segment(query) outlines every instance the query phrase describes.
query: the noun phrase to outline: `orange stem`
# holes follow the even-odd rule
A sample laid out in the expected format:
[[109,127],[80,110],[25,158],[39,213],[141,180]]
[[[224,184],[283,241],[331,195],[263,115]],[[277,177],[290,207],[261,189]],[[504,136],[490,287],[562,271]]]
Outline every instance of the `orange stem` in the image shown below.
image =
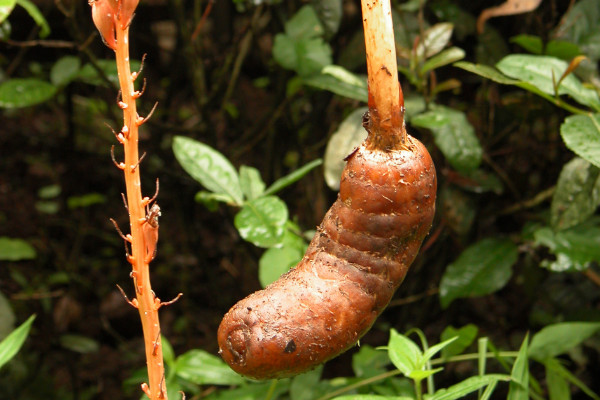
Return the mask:
[[369,95],[370,125],[370,133],[378,140],[383,142],[380,147],[396,147],[397,143],[403,144],[406,140],[406,132],[404,126],[404,105],[402,91],[399,83],[393,25],[389,0],[361,0],[367,60]]
[[121,132],[125,155],[124,170],[128,207],[130,219],[131,245],[131,256],[129,260],[132,266],[137,301],[137,305],[142,323],[149,380],[149,386],[143,385],[144,390],[152,400],[167,399],[166,385],[164,381],[164,369],[158,310],[160,303],[152,291],[149,276],[149,266],[147,258],[147,248],[152,247],[155,243],[145,243],[146,239],[143,230],[143,226],[146,217],[145,206],[147,202],[142,198],[139,168],[138,137],[138,115],[136,109],[134,82],[130,67],[129,50],[129,26],[122,28],[117,23],[116,30],[116,59],[122,98],[120,105],[123,109],[124,126]]

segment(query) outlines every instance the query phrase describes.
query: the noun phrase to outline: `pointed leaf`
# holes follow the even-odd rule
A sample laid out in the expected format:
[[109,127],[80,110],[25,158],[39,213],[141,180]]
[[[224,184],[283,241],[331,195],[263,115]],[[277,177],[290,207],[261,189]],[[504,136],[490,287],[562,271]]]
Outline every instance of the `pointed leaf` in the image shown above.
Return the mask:
[[341,174],[346,163],[343,159],[363,142],[367,135],[366,131],[362,125],[362,118],[367,109],[366,107],[361,107],[350,114],[345,118],[331,137],[326,147],[324,159],[324,174],[327,185],[333,190],[339,190]]
[[276,196],[266,196],[246,202],[234,218],[234,223],[239,232],[241,237],[257,246],[266,248],[280,246],[283,240],[285,223],[288,219],[288,211],[284,202]]
[[446,340],[453,337],[457,337],[457,339],[442,350],[442,358],[447,358],[456,355],[461,354],[465,349],[471,345],[477,336],[478,330],[477,325],[469,324],[457,329],[452,326],[449,326],[445,328],[441,335],[441,340]]
[[566,118],[560,129],[561,135],[567,147],[576,154],[595,165],[596,167],[600,167],[600,114],[594,114],[592,115],[574,115]]
[[569,384],[565,378],[563,377],[552,368],[547,365],[545,369],[546,375],[546,379],[548,390],[550,400],[571,400],[571,394]]
[[2,23],[11,13],[16,3],[16,0],[0,0],[0,23]]
[[417,367],[423,364],[422,360],[423,358],[422,352],[416,344],[406,336],[402,335],[392,328],[390,331],[390,338],[388,346],[388,351],[389,357],[395,367],[399,370],[406,376],[410,376],[411,373],[416,370],[421,370]]
[[61,86],[65,85],[69,83],[76,78],[81,66],[81,62],[79,58],[75,56],[64,56],[57,61],[53,66],[50,73],[50,80],[53,84],[57,86]]
[[533,336],[529,350],[529,356],[540,361],[565,353],[599,331],[600,331],[600,323],[586,322],[566,322],[547,326]]
[[22,346],[28,335],[32,324],[36,315],[32,315],[22,324],[7,336],[0,342],[0,368],[14,357],[18,352]]
[[588,268],[591,261],[600,261],[600,227],[597,219],[590,219],[590,220],[568,229],[559,231],[554,231],[547,227],[540,228],[534,232],[534,237],[536,245],[542,245],[547,246],[556,257],[555,261],[550,262],[546,260],[541,265],[557,272],[570,271],[580,271]]
[[563,378],[577,387],[589,397],[595,400],[600,400],[600,396],[599,396],[593,391],[589,387],[566,368],[564,367],[558,359],[554,358],[549,358],[544,361],[545,369],[551,369],[554,373]]
[[309,5],[305,5],[291,18],[285,23],[285,31],[288,36],[295,40],[302,39],[309,39],[321,36],[324,34],[324,30],[314,8]]
[[417,47],[417,55],[420,59],[429,58],[440,52],[449,43],[454,27],[453,23],[443,22],[434,25],[425,31],[424,35],[424,39],[420,41]]
[[366,379],[387,372],[386,368],[390,363],[389,357],[388,357],[386,352],[374,349],[374,348],[368,345],[361,345],[359,351],[352,356],[352,366],[355,376],[359,378]]
[[50,27],[47,21],[37,6],[32,2],[28,0],[17,0],[16,3],[25,9],[29,15],[36,23],[40,28],[39,37],[43,38],[47,37],[50,33]]
[[479,389],[488,385],[494,384],[499,381],[509,381],[510,377],[506,375],[494,374],[486,375],[467,378],[461,382],[446,389],[440,389],[435,392],[436,393],[427,399],[429,400],[452,400],[459,399]]
[[350,72],[342,67],[335,65],[326,65],[320,73],[302,77],[302,81],[307,85],[317,88],[330,91],[338,95],[348,98],[361,101],[366,102],[368,97],[367,88],[367,80]]
[[529,336],[527,334],[523,342],[513,366],[511,374],[511,381],[509,387],[509,391],[507,400],[529,400],[529,379],[528,356],[528,346]]
[[600,204],[600,169],[583,159],[577,157],[564,165],[559,177],[556,189],[553,196],[551,206],[551,223],[554,229],[559,230],[569,228],[587,220],[595,211]]
[[266,196],[274,194],[278,192],[284,188],[294,183],[302,178],[312,170],[322,164],[322,159],[317,159],[308,163],[287,175],[278,179],[266,189],[263,195]]
[[457,340],[459,336],[455,336],[453,337],[448,339],[429,348],[424,352],[423,357],[424,361],[426,361],[430,360],[433,356],[446,347]]
[[216,150],[209,146],[192,139],[181,136],[176,136],[173,141],[173,151],[178,161],[184,170],[207,189],[218,194],[225,194],[231,197],[237,205],[243,204],[242,193],[237,172],[226,157]]
[[466,172],[474,170],[479,166],[482,156],[482,149],[473,127],[468,121],[464,113],[447,107],[438,106],[430,111],[414,116],[411,120],[411,124],[417,126],[429,129],[433,133],[436,144],[444,154],[450,164],[457,170],[462,172]]
[[509,240],[488,238],[480,241],[463,251],[456,261],[448,266],[442,278],[440,285],[440,298],[442,307],[446,308],[454,299],[465,297],[480,296],[492,293],[506,285],[512,274],[511,266],[516,262],[518,254],[517,246]]
[[15,261],[33,259],[36,257],[36,252],[34,248],[27,242],[21,239],[12,238],[6,237],[0,237],[0,260]]
[[263,181],[259,171],[255,168],[243,165],[240,168],[239,176],[240,184],[241,189],[244,195],[247,200],[252,200],[259,197],[264,193],[266,184]]
[[464,61],[460,61],[453,64],[455,66],[476,74],[500,84],[511,85],[517,84],[520,81],[510,78],[491,66],[480,64],[476,64]]
[[432,57],[426,61],[423,65],[420,72],[424,74],[430,71],[438,68],[455,62],[465,57],[465,51],[457,47],[451,47]]

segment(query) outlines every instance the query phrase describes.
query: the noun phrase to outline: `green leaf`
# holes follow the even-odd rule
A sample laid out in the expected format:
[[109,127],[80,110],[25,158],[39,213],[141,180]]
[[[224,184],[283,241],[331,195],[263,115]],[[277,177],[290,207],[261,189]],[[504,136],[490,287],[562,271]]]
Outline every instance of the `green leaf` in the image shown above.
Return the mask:
[[183,354],[176,359],[175,364],[175,374],[180,377],[198,385],[237,385],[242,383],[246,380],[237,374],[224,362],[218,357],[198,349],[193,349]]
[[67,199],[67,205],[69,209],[72,209],[89,207],[96,204],[102,204],[106,202],[106,198],[103,194],[97,193],[89,193],[79,196],[72,196]]
[[600,204],[600,169],[583,159],[577,157],[564,165],[559,177],[555,191],[552,199],[551,208],[551,223],[553,228],[557,230],[567,229],[587,220],[595,211]]
[[517,44],[529,52],[535,54],[539,55],[543,54],[543,44],[542,39],[538,36],[531,35],[525,34],[521,34],[511,38],[510,42]]
[[36,252],[34,248],[27,242],[21,239],[17,239],[6,237],[0,237],[0,260],[10,261],[14,261],[34,259],[36,256]]
[[297,70],[298,64],[298,56],[296,52],[295,45],[296,42],[289,36],[281,33],[274,36],[275,37],[272,49],[272,54],[275,61],[284,68],[291,70]]
[[317,159],[310,162],[301,167],[287,175],[278,179],[264,191],[264,196],[272,195],[278,192],[284,188],[294,183],[299,180],[307,174],[313,169],[321,165],[322,163],[322,159]]
[[100,344],[95,340],[91,338],[82,335],[72,334],[66,334],[59,337],[59,342],[61,346],[67,349],[78,353],[85,354],[97,352],[100,348]]
[[234,219],[234,223],[242,238],[252,243],[257,246],[266,248],[278,246],[282,244],[285,229],[284,228],[285,224],[288,219],[288,211],[284,202],[276,196],[266,196],[245,203],[242,208],[236,215]]
[[550,369],[557,375],[576,386],[589,397],[595,400],[600,400],[600,396],[595,393],[586,385],[572,373],[564,367],[558,359],[554,358],[549,358],[544,361],[544,364],[547,370]]
[[560,40],[551,40],[546,46],[545,53],[546,55],[562,59],[566,61],[570,61],[577,56],[583,53],[576,44],[568,41]]
[[594,114],[592,115],[574,115],[566,118],[560,128],[561,135],[567,147],[579,156],[592,163],[597,167],[600,167],[600,114]]
[[420,42],[417,47],[417,55],[419,59],[428,58],[433,56],[441,51],[449,43],[454,27],[453,23],[444,22],[435,24],[424,32],[424,40]]
[[175,358],[175,353],[171,344],[167,339],[165,336],[161,335],[161,341],[163,357],[164,360],[166,365],[170,367],[174,367],[176,359]]
[[432,57],[426,61],[423,65],[421,69],[421,73],[424,74],[430,71],[441,67],[455,62],[465,57],[465,51],[457,47],[451,47]]
[[14,330],[14,326],[16,319],[14,312],[9,302],[5,296],[0,291],[0,341],[3,339]]
[[595,261],[600,261],[600,227],[597,219],[592,219],[569,229],[556,232],[547,227],[538,228],[534,233],[535,244],[547,246],[556,257],[555,262],[542,262],[542,266],[546,267],[556,272],[571,271],[580,271],[588,268],[590,262]]
[[32,324],[35,319],[35,315],[31,315],[26,321],[13,331],[0,342],[0,368],[14,357],[18,353],[29,333]]
[[218,391],[203,397],[202,400],[246,400],[279,399],[283,398],[283,394],[289,392],[290,380],[286,378],[285,380],[271,381],[261,383],[255,382],[248,383],[243,385],[238,388]]
[[482,154],[482,149],[473,127],[469,122],[463,112],[442,106],[438,106],[430,111],[414,116],[411,120],[411,124],[428,129],[433,133],[436,144],[444,154],[450,164],[457,170],[461,172],[466,172],[471,171],[477,168],[481,162]]
[[533,336],[529,350],[529,356],[539,361],[542,361],[564,353],[576,346],[577,346],[600,330],[600,323],[586,322],[566,322],[547,326]]
[[306,77],[313,74],[317,74],[326,66],[332,64],[332,51],[330,45],[325,42],[322,38],[314,38],[312,39],[306,39],[296,43],[295,48],[298,60],[297,62],[296,71],[301,77]]
[[440,389],[435,392],[435,394],[427,398],[427,400],[452,400],[459,399],[485,386],[494,384],[500,381],[509,381],[510,377],[498,374],[491,374],[489,375],[477,376],[468,378],[459,383],[452,386],[446,389]]
[[324,159],[324,175],[327,185],[333,190],[339,190],[341,174],[346,163],[344,158],[362,143],[367,136],[367,132],[362,125],[362,118],[364,114],[368,109],[365,107],[361,107],[350,114],[345,118],[331,137],[326,147]]
[[468,62],[462,61],[453,64],[454,66],[476,74],[493,81],[497,83],[508,85],[516,85],[519,81],[510,78],[500,72],[496,69],[490,66],[481,64],[476,64]]
[[316,369],[296,376],[292,380],[290,386],[290,400],[313,400],[317,397],[315,391],[320,379],[323,368],[323,365],[319,365]]
[[280,276],[288,271],[302,259],[303,255],[302,251],[294,247],[289,246],[285,246],[281,248],[269,248],[264,252],[259,261],[259,280],[263,288],[269,284],[277,280]]
[[[101,76],[97,69],[90,63],[86,63],[79,71],[77,75],[77,79],[85,83],[96,86],[101,85],[106,85],[106,81]],[[105,76],[110,82],[116,86],[119,84],[118,79],[118,74],[116,64],[114,60],[103,59],[101,60],[96,60],[95,65]],[[130,62],[132,71],[138,70],[140,67],[140,61],[136,60],[131,60]]]
[[512,369],[511,376],[511,381],[509,387],[509,391],[507,400],[529,400],[529,383],[528,352],[528,347],[529,335],[527,334],[522,344]]
[[341,66],[333,65],[326,65],[319,74],[304,76],[301,80],[308,85],[317,88],[330,91],[338,95],[348,98],[365,102],[367,101],[368,94],[367,89],[367,80],[352,73]]
[[311,4],[318,15],[324,29],[324,34],[328,39],[338,31],[342,18],[343,13],[341,0],[312,0]]
[[430,360],[433,356],[457,340],[459,338],[456,336],[448,339],[429,348],[424,352],[423,356],[423,360],[426,362]]
[[388,396],[369,394],[354,394],[352,395],[346,395],[333,398],[332,400],[415,400],[411,397],[401,396]]
[[457,340],[450,344],[442,350],[442,358],[448,358],[460,354],[473,343],[477,336],[478,332],[478,327],[472,324],[468,324],[459,329],[457,329],[452,326],[447,326],[441,334],[441,340],[444,341],[453,337],[457,337]]
[[192,139],[181,136],[176,136],[173,141],[173,151],[176,158],[186,172],[190,175],[207,189],[213,192],[230,196],[234,201],[237,206],[243,204],[243,198],[238,175],[235,169],[226,157],[216,150],[209,146]]
[[41,29],[39,35],[42,39],[46,37],[50,34],[50,27],[48,23],[41,12],[36,5],[32,2],[28,0],[16,0],[16,4],[17,4],[24,8],[30,16],[36,23]]
[[559,37],[569,42],[576,44],[581,48],[581,52],[585,54],[593,60],[600,58],[600,26],[597,21],[600,20],[600,3],[596,0],[580,0],[575,3],[563,17],[555,33],[552,34],[553,37]]
[[76,78],[78,74],[81,67],[81,62],[79,58],[75,56],[64,56],[57,61],[52,67],[50,74],[50,81],[56,86],[62,86],[66,85]]
[[0,23],[2,23],[11,13],[16,3],[16,0],[0,0]]
[[226,194],[219,194],[211,192],[205,191],[200,191],[195,194],[194,200],[199,203],[202,203],[209,210],[215,212],[218,208],[217,203],[222,202],[231,205],[237,205],[234,199],[230,196]]
[[[531,84],[542,92],[548,95],[554,96],[555,92],[554,85],[568,68],[568,63],[562,60],[553,57],[521,54],[512,54],[503,58],[496,66],[501,72],[510,77]],[[559,95],[569,95],[576,101],[583,105],[591,107],[596,109],[600,109],[600,99],[596,91],[592,89],[585,88],[577,77],[573,74],[570,74],[563,79],[558,90]]]
[[352,356],[352,366],[354,373],[357,378],[367,379],[387,372],[386,368],[390,363],[387,353],[376,349],[368,345],[361,345],[359,351]]
[[390,329],[390,339],[388,345],[388,354],[390,359],[396,368],[402,372],[405,376],[409,376],[414,371],[420,369],[418,366],[423,364],[423,355],[419,347],[411,340],[407,337],[399,333],[394,329]]
[[295,40],[310,39],[322,36],[325,32],[317,15],[313,7],[309,5],[305,5],[290,19],[285,24],[285,31],[288,36]]
[[440,298],[442,307],[446,308],[454,299],[468,297],[487,295],[502,288],[508,281],[512,274],[511,266],[516,262],[518,254],[517,246],[509,240],[505,239],[487,238],[476,243],[462,252],[458,259],[448,266],[442,278],[440,285]]
[[255,168],[243,165],[240,168],[239,177],[240,185],[242,192],[247,200],[252,200],[259,197],[264,193],[266,184],[263,181],[259,171]]
[[552,368],[545,364],[546,382],[548,390],[549,398],[551,400],[571,400],[571,394],[569,384],[565,378],[563,377]]
[[0,85],[0,108],[17,108],[26,107],[42,103],[52,98],[56,92],[56,87],[48,82],[32,78],[16,78],[7,80]]

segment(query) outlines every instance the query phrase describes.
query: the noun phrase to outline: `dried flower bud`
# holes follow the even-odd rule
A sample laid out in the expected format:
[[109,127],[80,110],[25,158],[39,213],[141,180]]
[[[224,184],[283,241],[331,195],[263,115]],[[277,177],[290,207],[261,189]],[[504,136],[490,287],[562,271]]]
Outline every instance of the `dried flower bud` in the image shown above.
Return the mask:
[[89,4],[92,6],[92,17],[93,21],[101,35],[104,42],[107,46],[116,51],[115,24],[115,17],[116,1],[112,0],[90,0]]

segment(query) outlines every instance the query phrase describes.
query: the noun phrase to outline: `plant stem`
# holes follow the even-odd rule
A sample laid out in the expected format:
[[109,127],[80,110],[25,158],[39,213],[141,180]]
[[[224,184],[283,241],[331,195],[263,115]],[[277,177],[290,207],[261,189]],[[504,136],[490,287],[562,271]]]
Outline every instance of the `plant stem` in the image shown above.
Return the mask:
[[164,378],[164,370],[158,310],[161,303],[155,296],[150,285],[147,249],[156,243],[146,243],[143,227],[146,216],[145,207],[148,203],[148,198],[142,198],[139,168],[138,139],[138,128],[141,123],[136,110],[134,78],[131,73],[128,40],[130,27],[120,28],[117,23],[116,34],[117,41],[116,60],[122,99],[120,104],[123,111],[124,125],[119,137],[124,147],[125,159],[122,165],[125,177],[128,208],[130,219],[130,229],[131,255],[128,260],[132,265],[132,273],[136,294],[137,305],[142,323],[149,380],[149,391],[144,384],[143,389],[152,400],[167,399],[167,393]]
[[374,146],[381,148],[396,148],[398,144],[404,144],[406,140],[406,131],[404,127],[404,104],[402,92],[398,80],[398,74],[394,35],[391,13],[390,0],[361,0],[367,60],[369,95],[370,126],[366,129],[374,136],[371,140],[375,140]]

